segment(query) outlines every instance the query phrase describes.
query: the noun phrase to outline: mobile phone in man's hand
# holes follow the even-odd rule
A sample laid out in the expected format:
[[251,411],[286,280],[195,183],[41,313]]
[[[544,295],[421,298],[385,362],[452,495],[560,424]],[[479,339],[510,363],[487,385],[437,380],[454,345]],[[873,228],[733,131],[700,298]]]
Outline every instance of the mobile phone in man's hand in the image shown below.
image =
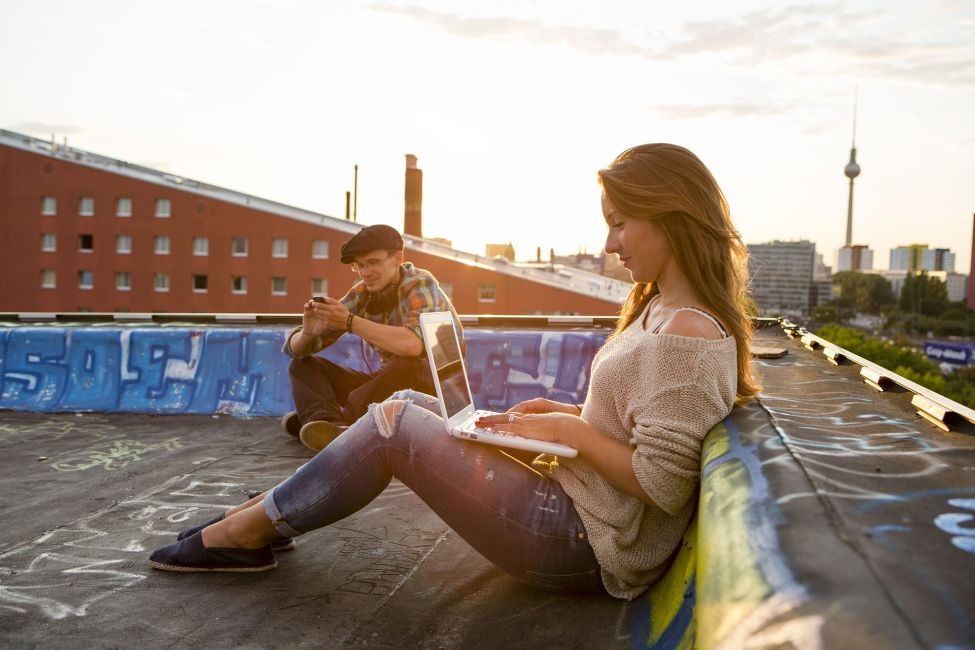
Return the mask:
[[313,302],[322,303],[326,303],[326,301],[325,297],[321,296],[313,296],[312,299]]

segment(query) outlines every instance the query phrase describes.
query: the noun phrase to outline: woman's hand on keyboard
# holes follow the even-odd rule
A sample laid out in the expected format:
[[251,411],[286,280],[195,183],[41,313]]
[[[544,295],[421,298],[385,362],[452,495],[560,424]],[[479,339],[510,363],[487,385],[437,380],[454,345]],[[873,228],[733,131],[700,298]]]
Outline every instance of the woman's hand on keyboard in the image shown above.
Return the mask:
[[476,426],[490,429],[500,433],[506,433],[533,439],[552,442],[566,442],[580,427],[589,428],[589,424],[577,416],[566,413],[557,412],[539,413],[517,413],[512,410],[505,413],[482,416],[475,422]]

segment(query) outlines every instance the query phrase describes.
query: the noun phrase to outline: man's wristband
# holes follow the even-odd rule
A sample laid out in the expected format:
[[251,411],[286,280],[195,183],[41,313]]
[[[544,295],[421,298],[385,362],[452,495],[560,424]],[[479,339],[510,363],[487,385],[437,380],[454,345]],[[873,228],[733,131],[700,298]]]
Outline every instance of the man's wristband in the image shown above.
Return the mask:
[[353,319],[355,315],[351,311],[348,315],[346,322],[346,329],[345,327],[347,333],[353,333]]

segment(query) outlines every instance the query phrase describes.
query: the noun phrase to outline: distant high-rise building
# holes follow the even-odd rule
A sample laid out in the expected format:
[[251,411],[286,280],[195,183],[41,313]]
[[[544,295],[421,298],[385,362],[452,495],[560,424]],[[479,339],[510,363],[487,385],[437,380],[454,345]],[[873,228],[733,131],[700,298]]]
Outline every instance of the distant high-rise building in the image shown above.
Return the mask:
[[814,262],[813,279],[810,309],[825,303],[833,298],[832,273],[832,268],[824,264],[824,258],[822,254],[816,253]]
[[923,250],[927,249],[927,244],[911,244],[890,249],[889,268],[891,270],[917,272],[921,270],[921,254]]
[[949,249],[937,248],[930,248],[925,244],[912,244],[905,246],[901,246],[891,249],[889,268],[893,270],[901,270],[916,273],[923,271],[944,271],[954,273],[955,255]]
[[834,261],[834,272],[844,272],[848,271],[863,272],[873,270],[873,251],[868,247],[864,245],[847,245],[836,250]]
[[816,251],[814,243],[806,240],[794,241],[777,241],[748,245],[752,296],[761,314],[779,314],[793,316],[807,316],[813,305],[812,290]]
[[816,253],[815,257],[814,266],[813,277],[815,281],[830,281],[832,273],[832,267],[825,265],[824,261],[824,257],[822,254]]

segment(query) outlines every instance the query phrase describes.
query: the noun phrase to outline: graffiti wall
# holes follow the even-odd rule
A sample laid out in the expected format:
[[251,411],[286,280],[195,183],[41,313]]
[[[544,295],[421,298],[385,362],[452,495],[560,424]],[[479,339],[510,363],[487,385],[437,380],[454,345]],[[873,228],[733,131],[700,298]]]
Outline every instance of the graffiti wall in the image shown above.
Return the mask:
[[[230,414],[242,416],[281,415],[293,408],[288,379],[288,357],[280,351],[289,328],[219,328],[15,327],[0,330],[0,408],[39,412],[117,411],[162,414]],[[583,402],[592,358],[607,334],[599,331],[500,331],[467,329],[468,364],[474,401],[479,408],[498,409],[539,395],[560,401]],[[379,357],[357,337],[346,335],[321,356],[361,371],[379,369]]]

